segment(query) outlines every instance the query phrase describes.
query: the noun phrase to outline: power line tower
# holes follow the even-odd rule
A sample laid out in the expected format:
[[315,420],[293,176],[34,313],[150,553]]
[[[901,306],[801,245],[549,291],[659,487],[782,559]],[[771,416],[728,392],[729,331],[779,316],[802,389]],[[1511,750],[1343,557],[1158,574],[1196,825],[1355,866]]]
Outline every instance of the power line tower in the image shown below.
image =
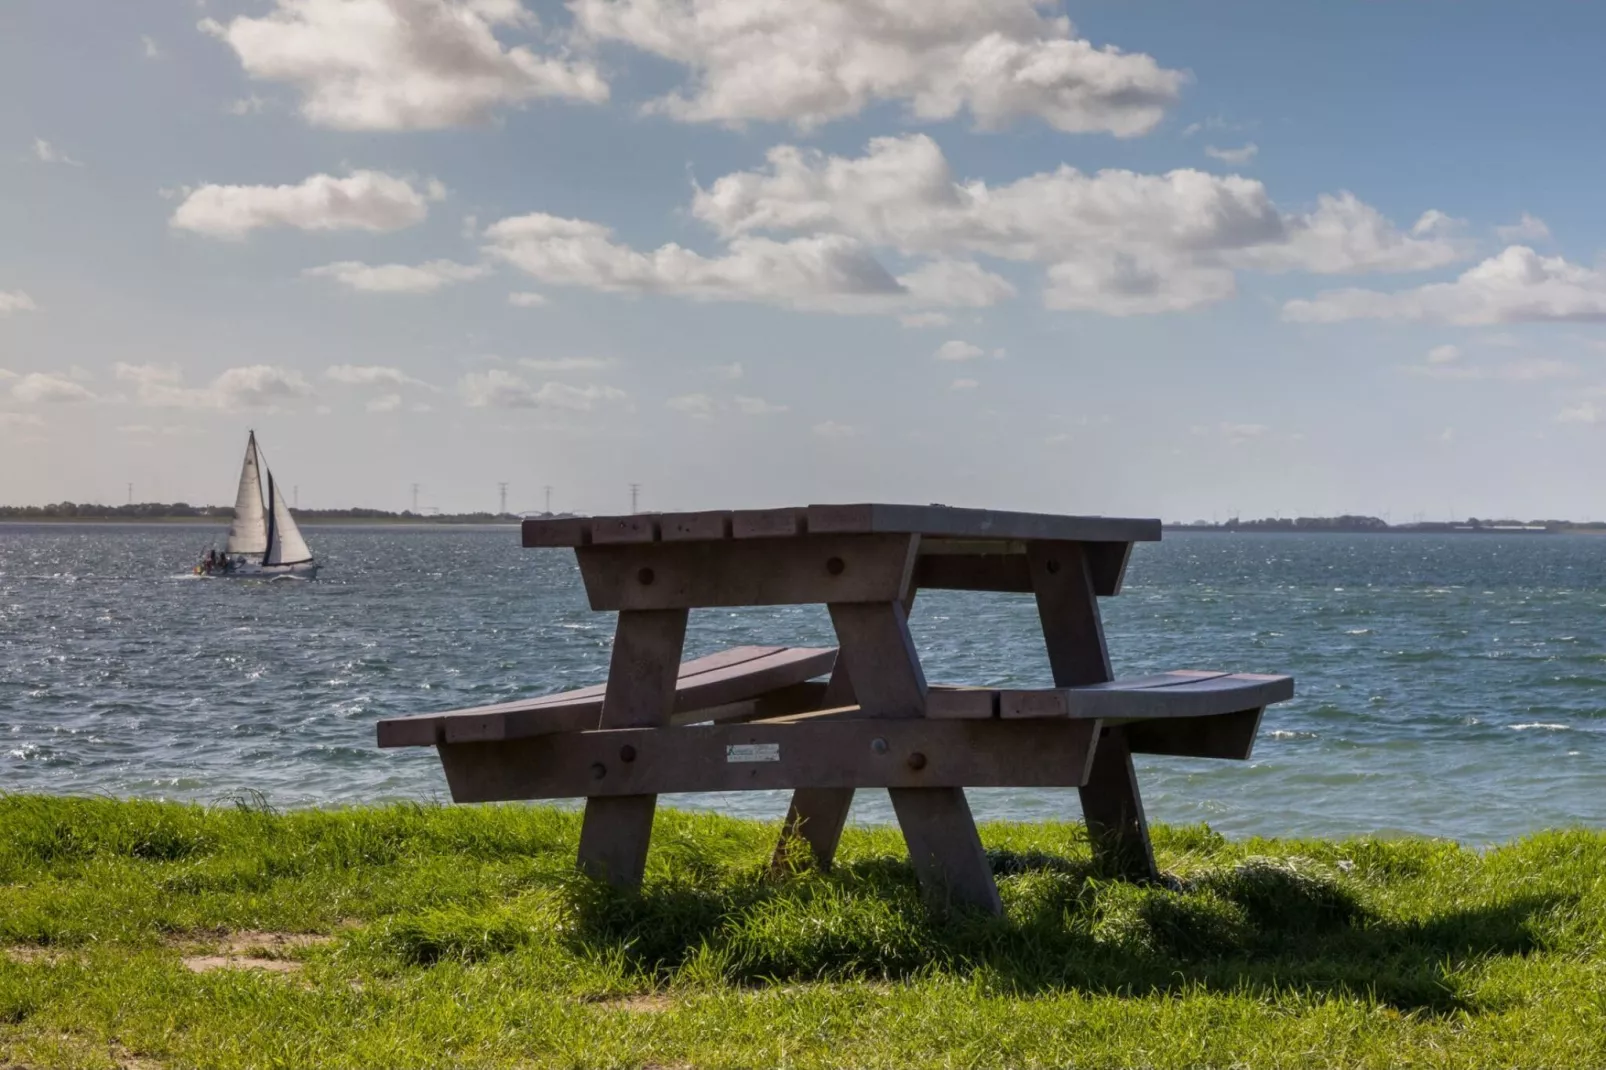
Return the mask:
[[553,489],[551,485],[547,485],[543,487],[545,495],[545,512],[548,516],[552,515],[551,498]]
[[132,482],[127,482],[127,503],[132,506]]
[[634,514],[638,512],[638,502],[640,485],[637,483],[630,483],[631,499],[631,513]]
[[506,507],[508,483],[504,481],[498,483],[499,491],[499,515],[505,515],[507,511]]
[[412,508],[412,512],[418,513],[418,499],[420,487],[419,483],[415,482],[411,484]]

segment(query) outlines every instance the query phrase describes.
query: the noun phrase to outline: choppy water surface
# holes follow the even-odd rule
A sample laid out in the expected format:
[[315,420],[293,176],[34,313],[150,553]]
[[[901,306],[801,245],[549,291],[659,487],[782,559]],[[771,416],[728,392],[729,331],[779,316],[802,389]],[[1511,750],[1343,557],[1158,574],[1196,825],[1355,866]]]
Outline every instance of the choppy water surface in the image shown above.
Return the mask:
[[[479,704],[597,682],[605,675],[612,617],[589,611],[569,552],[519,550],[515,529],[313,527],[308,534],[326,569],[316,583],[206,580],[181,575],[215,533],[189,526],[0,525],[0,790],[217,800],[254,789],[281,806],[447,796],[431,750],[378,751],[372,723],[381,716]],[[1190,667],[1294,673],[1298,698],[1269,710],[1251,763],[1139,759],[1150,816],[1168,822],[1206,821],[1228,835],[1425,833],[1485,844],[1544,827],[1606,824],[1606,537],[1263,536],[1176,534],[1136,549],[1124,594],[1102,603],[1117,674]],[[1029,597],[925,591],[911,623],[932,681],[1047,686],[1048,671]],[[687,656],[738,643],[832,643],[823,609],[694,612]],[[1044,818],[1079,814],[1074,791],[972,791],[981,818]],[[730,794],[674,797],[670,802],[775,817],[784,797]],[[857,819],[889,819],[884,792],[860,792]]]

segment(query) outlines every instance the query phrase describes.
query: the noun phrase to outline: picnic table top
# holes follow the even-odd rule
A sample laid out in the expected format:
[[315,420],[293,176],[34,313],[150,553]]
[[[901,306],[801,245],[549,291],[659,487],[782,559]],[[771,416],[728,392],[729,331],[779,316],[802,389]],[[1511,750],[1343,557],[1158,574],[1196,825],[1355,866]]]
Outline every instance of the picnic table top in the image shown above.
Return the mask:
[[577,547],[594,545],[793,537],[812,534],[910,534],[942,539],[1008,542],[1068,541],[1128,543],[1161,539],[1161,520],[1155,519],[1060,515],[929,505],[861,503],[805,506],[758,510],[721,510],[674,513],[646,513],[617,516],[532,518],[522,522],[524,547]]

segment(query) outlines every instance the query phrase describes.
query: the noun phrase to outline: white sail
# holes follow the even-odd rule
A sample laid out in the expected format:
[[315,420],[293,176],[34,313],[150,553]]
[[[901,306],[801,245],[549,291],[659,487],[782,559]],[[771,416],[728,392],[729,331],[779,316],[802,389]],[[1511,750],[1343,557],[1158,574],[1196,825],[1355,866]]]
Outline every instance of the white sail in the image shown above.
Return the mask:
[[258,451],[253,431],[249,437],[238,489],[233,521],[230,528],[227,544],[227,552],[232,555],[259,555],[265,553],[268,547],[267,521],[259,473]]
[[268,476],[270,522],[268,526],[267,550],[263,560],[263,565],[287,565],[304,563],[311,560],[312,554],[282,498],[277,492],[270,470]]

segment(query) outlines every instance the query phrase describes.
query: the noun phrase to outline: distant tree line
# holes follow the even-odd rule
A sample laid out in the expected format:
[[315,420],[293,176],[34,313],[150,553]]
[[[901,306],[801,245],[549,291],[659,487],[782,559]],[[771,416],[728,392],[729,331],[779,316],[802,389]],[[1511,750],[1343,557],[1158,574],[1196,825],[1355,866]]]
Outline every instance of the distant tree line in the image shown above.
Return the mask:
[[[0,506],[0,520],[154,520],[199,519],[233,520],[234,512],[232,506],[194,506],[187,503],[140,503],[117,505],[78,503],[67,501],[39,506]],[[460,514],[423,514],[410,511],[395,512],[369,508],[356,507],[341,509],[291,509],[292,516],[304,521],[349,520],[444,523],[483,523],[516,522],[521,518],[515,515],[480,512]]]
[[1400,532],[1409,533],[1446,533],[1522,531],[1559,532],[1573,530],[1606,530],[1606,522],[1581,523],[1562,519],[1531,520],[1478,518],[1472,517],[1462,521],[1432,521],[1393,525],[1378,516],[1343,515],[1330,517],[1265,518],[1248,520],[1233,518],[1218,524],[1200,520],[1185,524],[1164,525],[1172,530],[1191,530],[1259,532],[1366,533]]

